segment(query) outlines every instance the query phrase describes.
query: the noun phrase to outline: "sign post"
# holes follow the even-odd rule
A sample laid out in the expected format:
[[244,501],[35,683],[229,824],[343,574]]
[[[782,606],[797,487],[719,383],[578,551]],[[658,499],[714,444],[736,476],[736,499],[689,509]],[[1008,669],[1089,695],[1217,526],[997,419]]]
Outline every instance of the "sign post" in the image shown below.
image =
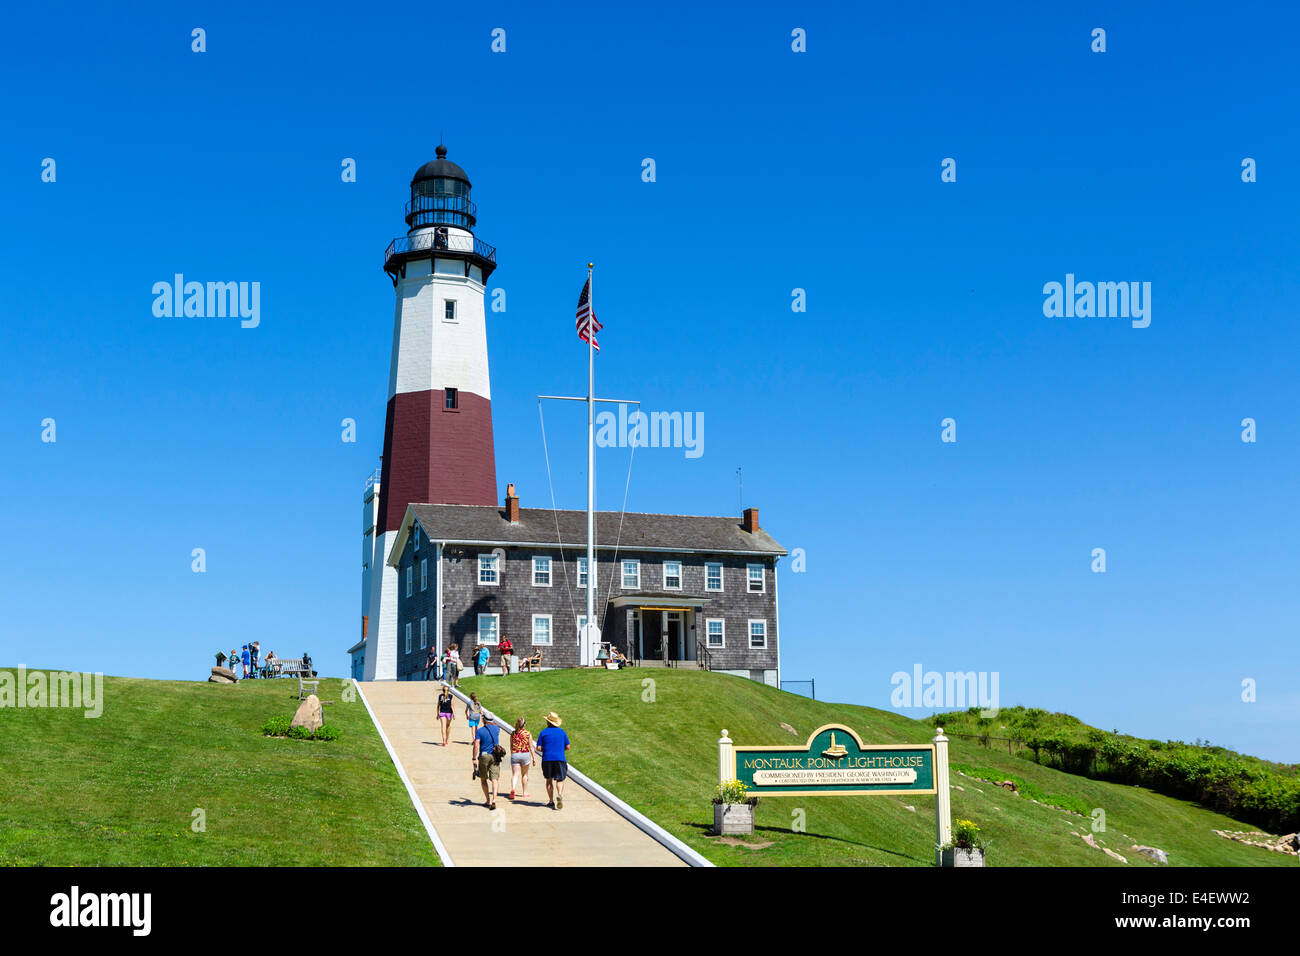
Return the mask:
[[719,743],[719,781],[738,779],[753,796],[793,796],[934,794],[936,798],[936,866],[942,862],[939,847],[951,841],[951,814],[947,740],[940,727],[930,744],[866,744],[851,727],[832,723],[814,730],[804,745],[735,745],[724,728]]
[[943,729],[939,726],[932,741],[935,753],[936,782],[936,829],[935,866],[942,865],[942,847],[951,843],[951,793],[949,783],[948,748],[948,739],[943,733]]

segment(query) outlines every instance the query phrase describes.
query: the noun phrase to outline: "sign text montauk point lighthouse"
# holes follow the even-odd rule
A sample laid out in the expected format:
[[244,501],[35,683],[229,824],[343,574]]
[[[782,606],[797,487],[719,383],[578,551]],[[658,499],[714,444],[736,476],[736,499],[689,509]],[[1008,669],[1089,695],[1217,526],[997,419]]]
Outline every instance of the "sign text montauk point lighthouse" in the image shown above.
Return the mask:
[[435,159],[419,167],[411,182],[411,197],[406,207],[407,235],[392,240],[385,253],[384,267],[395,287],[396,305],[381,469],[367,482],[363,510],[362,637],[365,643],[363,676],[366,681],[396,678],[398,572],[385,561],[409,504],[494,505],[497,494],[486,332],[485,285],[496,265],[495,249],[475,237],[476,209],[470,198],[471,184],[463,168],[447,159],[445,146],[438,145]]

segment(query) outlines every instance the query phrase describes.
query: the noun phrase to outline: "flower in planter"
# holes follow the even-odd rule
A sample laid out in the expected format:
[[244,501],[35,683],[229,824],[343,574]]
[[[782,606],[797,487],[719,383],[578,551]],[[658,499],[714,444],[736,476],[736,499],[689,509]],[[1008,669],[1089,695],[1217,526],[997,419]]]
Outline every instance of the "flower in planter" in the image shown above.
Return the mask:
[[958,819],[954,823],[952,829],[952,838],[951,847],[967,850],[985,850],[987,845],[981,837],[980,827],[974,821]]
[[751,802],[747,788],[743,783],[736,779],[732,779],[721,783],[717,786],[713,800],[714,803],[731,805],[736,804],[746,804]]

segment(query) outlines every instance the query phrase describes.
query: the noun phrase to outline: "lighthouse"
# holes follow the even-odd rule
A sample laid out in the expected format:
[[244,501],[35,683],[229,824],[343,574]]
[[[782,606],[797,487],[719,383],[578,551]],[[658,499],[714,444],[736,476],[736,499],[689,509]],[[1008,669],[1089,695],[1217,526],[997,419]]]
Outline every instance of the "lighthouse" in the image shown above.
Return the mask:
[[362,635],[364,639],[364,680],[383,680],[396,678],[398,574],[385,561],[409,504],[495,505],[497,496],[486,331],[485,286],[496,265],[495,249],[475,236],[477,220],[470,179],[439,144],[435,159],[418,168],[412,180],[405,215],[408,232],[388,244],[383,264],[395,290],[394,326],[381,468],[368,480],[363,499]]

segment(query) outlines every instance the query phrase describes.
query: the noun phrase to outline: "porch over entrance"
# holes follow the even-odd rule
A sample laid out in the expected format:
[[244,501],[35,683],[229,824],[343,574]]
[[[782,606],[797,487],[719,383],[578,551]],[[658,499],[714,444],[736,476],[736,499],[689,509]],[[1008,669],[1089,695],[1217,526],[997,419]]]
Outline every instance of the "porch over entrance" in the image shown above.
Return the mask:
[[620,595],[609,602],[610,620],[614,625],[607,638],[639,666],[691,667],[709,670],[709,653],[698,626],[701,614],[709,599],[702,596],[676,592],[644,592]]

